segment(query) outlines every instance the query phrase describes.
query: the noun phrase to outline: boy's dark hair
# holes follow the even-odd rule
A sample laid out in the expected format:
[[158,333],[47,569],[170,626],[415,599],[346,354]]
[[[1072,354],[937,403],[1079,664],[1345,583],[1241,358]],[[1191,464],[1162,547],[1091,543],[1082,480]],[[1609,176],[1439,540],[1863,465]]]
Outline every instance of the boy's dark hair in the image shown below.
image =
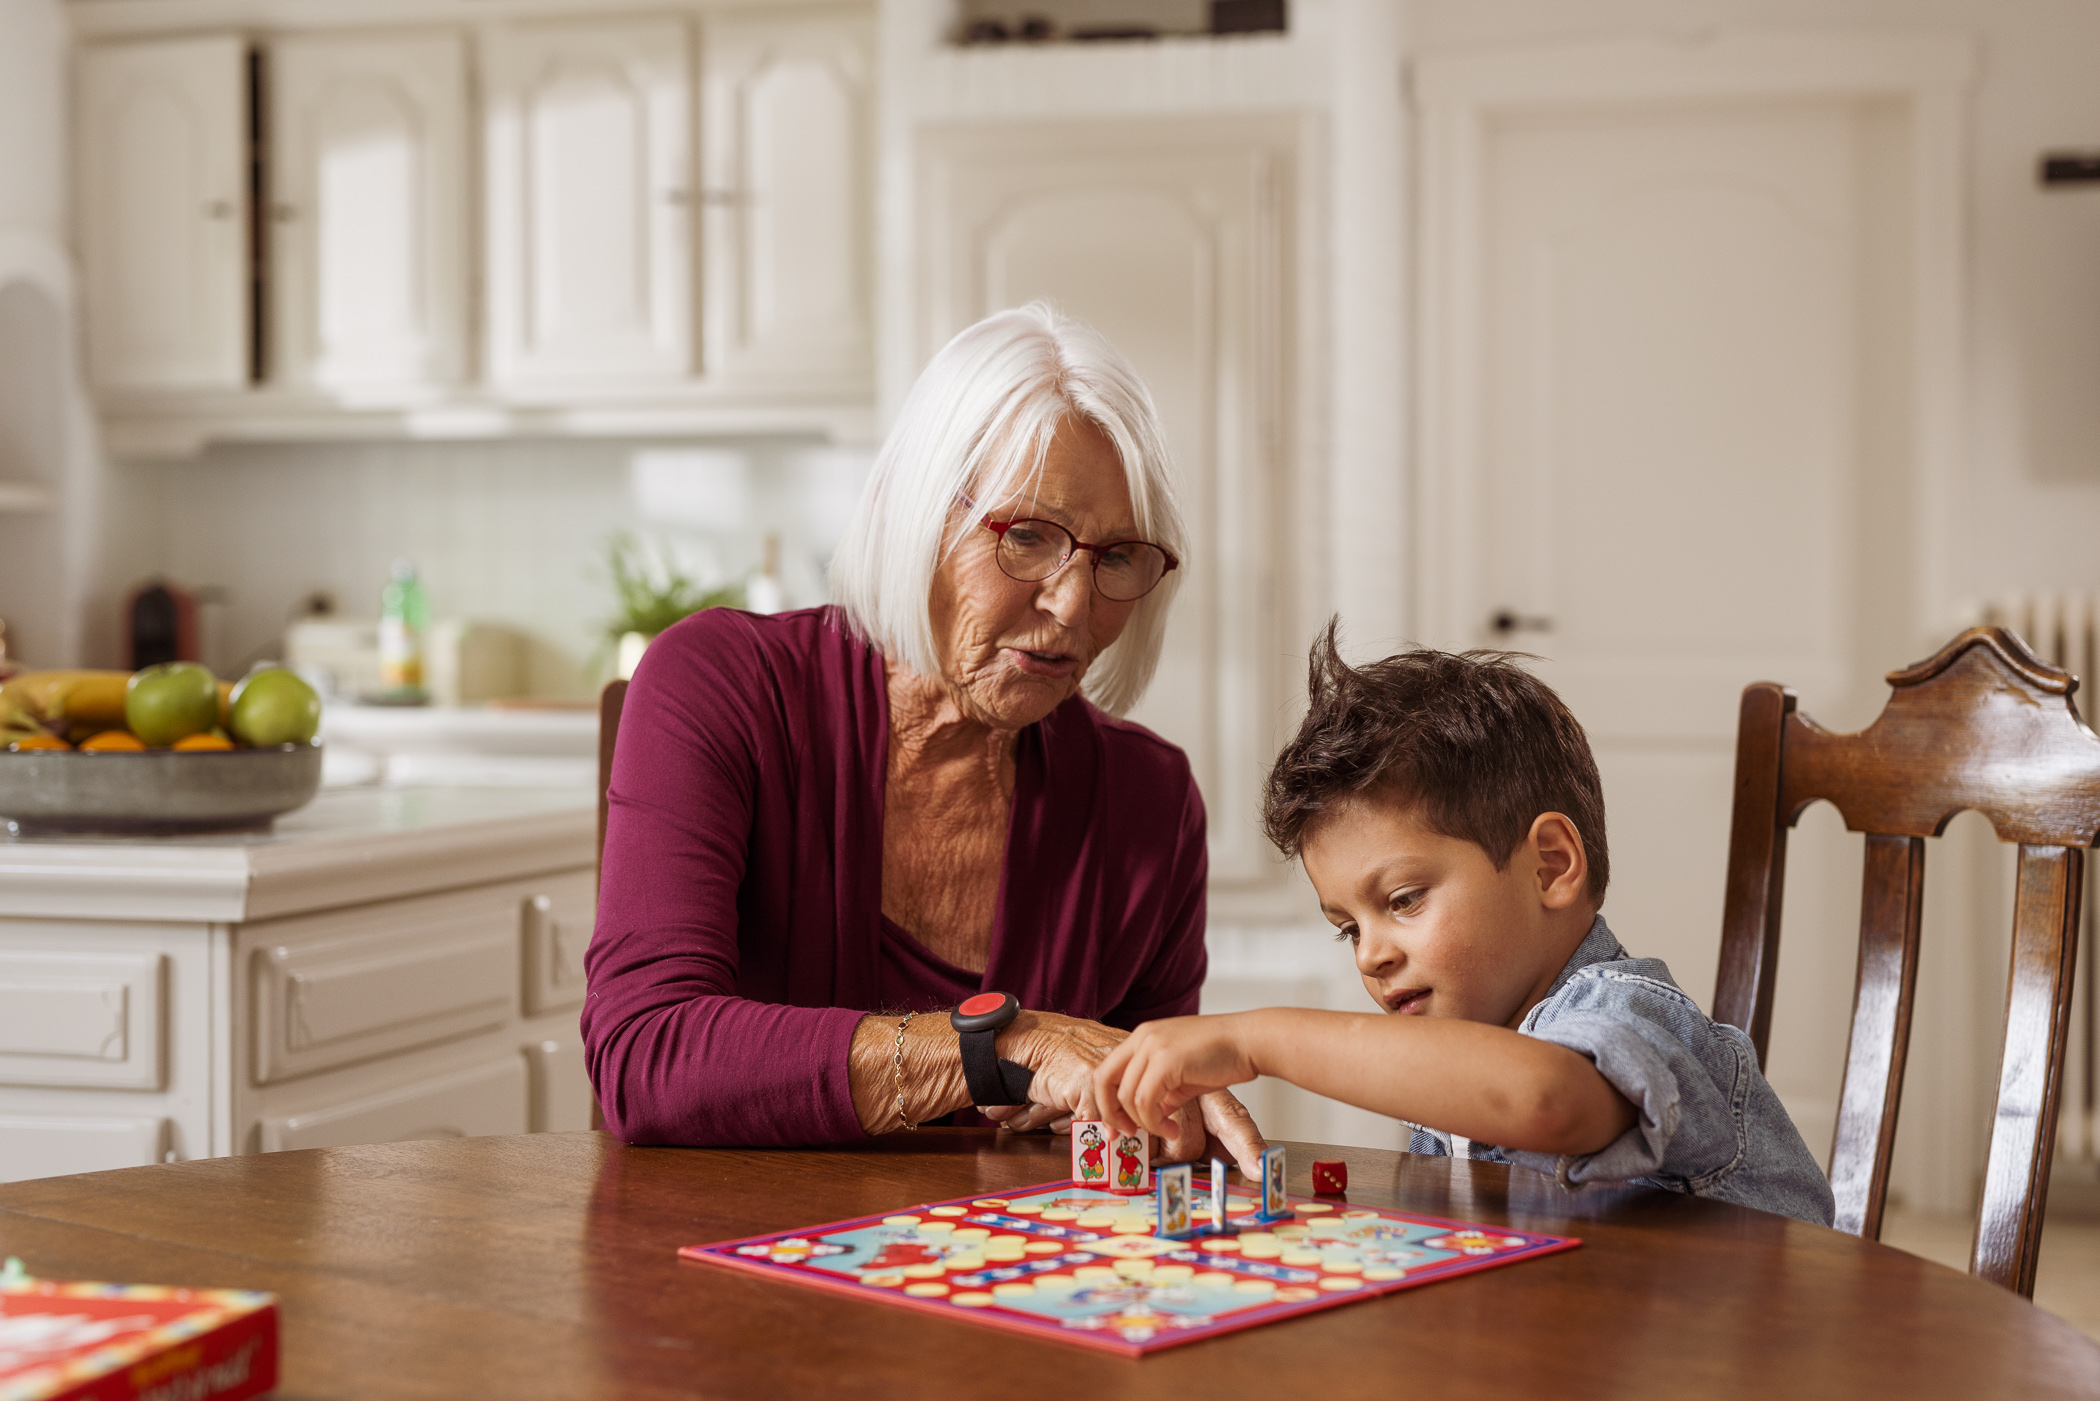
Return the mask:
[[1296,736],[1280,753],[1265,784],[1264,823],[1268,838],[1288,857],[1299,857],[1307,831],[1319,816],[1345,800],[1373,795],[1413,806],[1430,830],[1479,845],[1501,871],[1540,814],[1556,810],[1574,821],[1588,856],[1588,894],[1601,904],[1609,876],[1604,806],[1598,770],[1583,729],[1552,689],[1517,665],[1522,654],[1483,650],[1455,654],[1418,648],[1357,669],[1343,661],[1336,646],[1337,622],[1332,620],[1309,654],[1309,711]]

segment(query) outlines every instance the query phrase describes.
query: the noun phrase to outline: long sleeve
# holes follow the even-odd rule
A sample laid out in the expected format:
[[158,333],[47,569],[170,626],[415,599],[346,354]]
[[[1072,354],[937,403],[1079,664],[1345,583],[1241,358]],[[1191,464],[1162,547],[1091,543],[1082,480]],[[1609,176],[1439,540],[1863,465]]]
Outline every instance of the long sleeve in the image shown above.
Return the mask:
[[[789,781],[776,681],[741,615],[690,618],[651,646],[628,692],[614,768],[596,928],[586,961],[589,991],[582,1022],[592,1076],[608,1128],[629,1142],[766,1146],[850,1141],[862,1137],[848,1082],[847,1051],[861,1012],[848,1007],[786,1005],[788,988],[775,986],[778,1003],[737,995],[746,943],[791,944],[790,929],[753,928],[775,903],[745,892],[760,807]],[[772,863],[758,884],[777,888],[795,846],[792,823],[774,822]]]

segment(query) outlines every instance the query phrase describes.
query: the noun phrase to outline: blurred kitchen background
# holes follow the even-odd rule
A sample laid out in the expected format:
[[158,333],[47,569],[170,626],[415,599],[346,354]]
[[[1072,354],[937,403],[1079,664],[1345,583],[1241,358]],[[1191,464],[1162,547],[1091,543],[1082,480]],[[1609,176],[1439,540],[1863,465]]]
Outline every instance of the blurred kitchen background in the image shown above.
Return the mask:
[[[2063,0],[656,0],[0,0],[0,615],[15,662],[128,666],[126,607],[158,580],[195,608],[195,651],[225,676],[275,657],[330,675],[331,783],[589,783],[593,694],[618,663],[614,549],[655,577],[787,608],[823,601],[823,570],[892,409],[935,346],[985,312],[1043,295],[1102,326],[1147,374],[1187,480],[1198,542],[1160,683],[1137,714],[1191,751],[1213,818],[1212,1006],[1360,1003],[1353,973],[1252,823],[1261,771],[1292,721],[1304,644],[1332,612],[1363,656],[1413,641],[1533,650],[1593,733],[1612,800],[1613,926],[1703,999],[1713,987],[1736,695],[1750,679],[1786,680],[1820,721],[1855,728],[1879,708],[1882,674],[1991,616],[2080,671],[2090,664],[2100,559],[2100,6]],[[1956,1222],[1973,1209],[1995,1076],[2010,905],[2002,852],[1966,817],[1936,847],[1896,1192],[1920,1221]],[[1859,851],[1826,807],[1806,816],[1795,850],[1771,1073],[1813,1146],[1828,1144],[1853,983]],[[357,706],[383,590],[400,559],[418,571],[450,707]],[[2092,1000],[2081,995],[2056,1198],[2095,1211]],[[1269,1085],[1250,1096],[1279,1136],[1393,1145],[1395,1125]]]

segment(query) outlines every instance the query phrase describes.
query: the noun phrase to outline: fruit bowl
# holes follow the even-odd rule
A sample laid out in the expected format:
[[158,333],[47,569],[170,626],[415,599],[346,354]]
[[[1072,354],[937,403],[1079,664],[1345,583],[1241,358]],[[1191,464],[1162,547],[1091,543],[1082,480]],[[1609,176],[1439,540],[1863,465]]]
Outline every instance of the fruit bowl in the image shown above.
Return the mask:
[[303,806],[317,794],[322,777],[322,745],[288,744],[266,748],[191,752],[168,750],[104,753],[45,751],[0,752],[0,815],[12,835],[23,836],[65,833],[164,835],[268,829],[276,816]]

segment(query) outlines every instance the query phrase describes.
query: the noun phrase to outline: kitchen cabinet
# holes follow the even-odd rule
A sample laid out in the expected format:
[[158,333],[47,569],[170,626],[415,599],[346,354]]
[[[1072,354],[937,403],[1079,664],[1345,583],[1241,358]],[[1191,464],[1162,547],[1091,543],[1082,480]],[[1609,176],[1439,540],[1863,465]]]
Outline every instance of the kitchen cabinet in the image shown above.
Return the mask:
[[235,36],[100,45],[82,51],[78,69],[78,163],[88,360],[94,383],[110,390],[217,389],[244,386],[250,375],[248,68],[246,44]]
[[272,41],[266,49],[271,378],[282,385],[340,390],[436,388],[456,383],[464,372],[467,323],[467,67],[464,37],[456,33],[298,36]]
[[435,1136],[589,1128],[591,1099],[578,1021],[583,994],[582,955],[593,922],[595,811],[590,788],[329,790],[266,836],[194,838],[175,843],[26,839],[0,846],[0,1145],[0,1181],[197,1157]]
[[209,442],[424,437],[798,433],[862,440],[873,435],[874,7],[866,3],[673,0],[640,17],[586,1],[336,9],[325,19],[202,0],[182,12],[186,31],[222,27],[208,38],[169,37],[159,11],[70,13],[83,37],[78,101],[93,386],[109,451],[124,458],[188,455]]
[[684,21],[675,18],[508,26],[490,35],[485,51],[490,369],[497,384],[523,389],[676,381],[693,369],[692,228],[691,37]]
[[726,381],[848,393],[869,383],[872,371],[870,244],[873,29],[870,17],[856,10],[709,13],[701,25],[706,370]]

